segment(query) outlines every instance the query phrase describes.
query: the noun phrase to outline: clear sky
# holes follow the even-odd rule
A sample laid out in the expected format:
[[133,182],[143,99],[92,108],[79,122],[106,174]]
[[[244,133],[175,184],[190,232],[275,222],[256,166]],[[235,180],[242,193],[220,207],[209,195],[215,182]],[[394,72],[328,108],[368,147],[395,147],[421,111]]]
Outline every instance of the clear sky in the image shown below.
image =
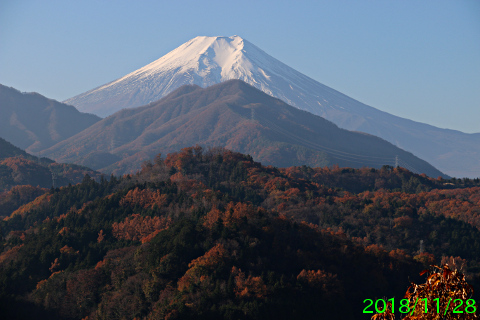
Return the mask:
[[281,61],[320,82],[373,107],[399,116],[445,128],[455,129],[471,133],[480,131],[480,0],[401,0],[247,1],[168,1],[36,0],[0,0],[0,83],[27,92],[34,91],[53,99],[61,101],[118,78],[155,60],[187,41],[199,35],[214,36],[238,35],[246,39]]

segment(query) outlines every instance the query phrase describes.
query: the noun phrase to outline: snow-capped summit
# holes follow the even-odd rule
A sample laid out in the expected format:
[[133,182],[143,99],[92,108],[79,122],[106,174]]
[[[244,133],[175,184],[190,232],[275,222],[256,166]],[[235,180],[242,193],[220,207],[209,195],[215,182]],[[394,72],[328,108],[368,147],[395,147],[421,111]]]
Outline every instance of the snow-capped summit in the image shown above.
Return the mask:
[[[184,84],[196,84],[202,86],[208,86],[222,81],[239,77],[246,80],[252,75],[252,65],[244,53],[245,41],[236,35],[232,37],[197,37],[189,41],[157,60],[119,79],[90,92],[92,94],[111,88],[117,88],[132,84],[140,84],[147,80],[154,85],[150,91],[154,101],[167,93]],[[129,103],[127,107],[133,107]],[[162,78],[167,78],[168,82]]]
[[[72,104],[82,111],[96,114],[105,117],[121,109],[143,105],[157,100],[184,84],[194,84],[205,87],[230,79],[240,79],[275,97],[279,98],[296,107],[324,116],[326,114],[317,106],[323,106],[326,100],[336,104],[334,100],[341,98],[349,98],[327,87],[291,68],[266,53],[248,41],[238,36],[224,37],[213,37],[199,36],[187,42],[155,61],[119,79],[69,99],[64,103]],[[344,109],[346,100],[342,102]],[[318,95],[323,93],[322,98]]]
[[213,37],[199,36],[185,43],[159,59],[119,79],[64,101],[75,106],[81,111],[92,113],[102,116],[108,116],[121,109],[141,106],[157,100],[174,90],[185,84],[194,84],[205,87],[230,79],[239,79],[295,107],[326,118],[344,129],[361,131],[378,136],[426,160],[447,174],[459,177],[480,177],[480,134],[466,134],[458,131],[441,129],[395,116],[366,105],[320,83],[286,65],[239,36],[225,37]]

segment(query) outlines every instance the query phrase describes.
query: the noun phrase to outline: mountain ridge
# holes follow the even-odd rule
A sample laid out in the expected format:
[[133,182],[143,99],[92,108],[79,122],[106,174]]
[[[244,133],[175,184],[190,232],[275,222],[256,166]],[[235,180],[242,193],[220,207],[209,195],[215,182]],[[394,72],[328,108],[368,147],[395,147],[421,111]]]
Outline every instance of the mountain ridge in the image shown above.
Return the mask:
[[37,152],[52,146],[58,142],[70,137],[83,130],[101,119],[97,116],[80,112],[73,106],[64,104],[52,99],[47,98],[37,93],[23,93],[16,89],[0,85],[0,136],[10,142],[14,145],[29,152]]
[[124,109],[100,121],[86,130],[46,150],[42,154],[62,162],[69,161],[92,167],[91,160],[99,158],[107,152],[111,158],[111,163],[102,167],[93,167],[104,172],[118,174],[137,170],[143,161],[150,159],[158,153],[173,152],[192,145],[215,146],[225,147],[231,150],[251,154],[256,161],[280,167],[285,167],[294,165],[327,166],[337,164],[343,167],[354,167],[371,166],[379,168],[385,165],[394,165],[396,155],[413,167],[434,177],[445,175],[425,162],[381,139],[370,134],[353,132],[343,129],[323,118],[290,106],[281,100],[270,96],[241,80],[230,80],[205,88],[193,85],[184,86],[171,93],[159,101],[133,109]]
[[364,104],[346,95],[326,86],[280,62],[246,40],[238,36],[231,37],[196,37],[142,68],[109,83],[69,99],[65,102],[76,106],[81,110],[92,112],[101,111],[100,115],[108,115],[120,109],[144,105],[157,100],[184,84],[196,84],[204,87],[233,78],[242,80],[273,96],[280,99],[293,106],[323,117],[335,123],[340,127],[349,130],[366,132],[380,137],[426,160],[450,175],[461,177],[476,177],[480,175],[480,134],[469,134],[453,130],[440,128],[392,115]]

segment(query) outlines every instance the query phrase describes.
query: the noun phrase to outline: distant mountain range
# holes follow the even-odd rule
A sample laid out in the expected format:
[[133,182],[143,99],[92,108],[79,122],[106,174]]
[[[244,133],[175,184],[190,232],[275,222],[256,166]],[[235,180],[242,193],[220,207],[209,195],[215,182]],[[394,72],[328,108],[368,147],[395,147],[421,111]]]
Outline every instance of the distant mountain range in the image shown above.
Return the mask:
[[280,167],[305,165],[320,167],[337,164],[342,167],[361,167],[366,166],[379,168],[385,165],[394,165],[396,160],[415,168],[433,177],[444,176],[441,172],[426,162],[384,140],[365,133],[353,132],[339,128],[334,124],[320,117],[290,106],[278,99],[272,97],[240,80],[230,80],[204,89],[195,85],[182,86],[159,101],[137,108],[122,110],[96,123],[88,129],[45,150],[41,154],[63,162],[73,162],[106,172],[121,173],[137,170],[143,161],[152,158],[159,152],[164,154],[197,144],[204,146],[222,146],[234,151],[251,154],[256,161]]
[[378,136],[402,148],[431,163],[447,174],[458,177],[480,177],[480,133],[468,134],[459,131],[444,129],[398,117],[363,104],[304,75],[272,57],[254,45],[238,36],[231,37],[196,37],[157,60],[121,78],[65,101],[77,107],[82,111],[94,113],[101,116],[108,116],[121,109],[140,106],[156,101],[184,84],[194,84],[205,87],[231,79],[240,79],[272,96],[276,97],[295,107],[323,117],[348,130],[360,131]]
[[29,152],[38,152],[74,135],[90,126],[101,119],[97,115],[82,113],[72,106],[64,104],[54,100],[49,99],[37,93],[23,93],[15,89],[0,85],[0,136],[16,146]]

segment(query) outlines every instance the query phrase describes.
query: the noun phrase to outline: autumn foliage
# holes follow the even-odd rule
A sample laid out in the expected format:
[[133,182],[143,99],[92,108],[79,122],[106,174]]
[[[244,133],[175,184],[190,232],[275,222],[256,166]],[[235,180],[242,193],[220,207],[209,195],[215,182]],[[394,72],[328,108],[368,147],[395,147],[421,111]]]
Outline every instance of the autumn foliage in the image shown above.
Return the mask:
[[166,203],[166,194],[161,194],[159,190],[142,189],[136,188],[129,191],[120,202],[120,205],[125,206],[130,205],[128,206],[133,206],[138,205],[143,208],[153,208],[156,204],[156,206],[161,207]]
[[265,298],[268,293],[267,287],[264,283],[262,278],[258,276],[255,277],[251,275],[246,276],[239,268],[233,267],[231,272],[235,279],[235,293],[236,297],[241,298],[256,298],[258,299]]
[[224,211],[214,208],[205,215],[204,220],[204,226],[210,228],[217,222],[221,222],[224,226],[229,227],[236,223],[240,223],[244,219],[249,219],[253,218],[257,215],[261,215],[264,210],[257,209],[253,206],[245,203],[237,203],[229,202]]
[[227,254],[226,250],[221,244],[217,244],[202,256],[198,258],[191,261],[188,265],[189,268],[184,275],[178,281],[178,290],[181,292],[188,290],[190,290],[192,285],[198,284],[208,279],[213,273],[215,269],[219,267],[219,265],[223,263],[223,260]]
[[[431,264],[446,263],[461,270],[434,269],[426,285],[412,285],[407,298],[410,303],[423,298],[428,290],[436,292],[427,299],[446,300],[440,293],[448,288],[454,298],[463,299],[472,293],[464,280],[476,286],[480,283],[480,255],[479,190],[475,180],[448,181],[412,174],[400,168],[368,169],[291,167],[285,168],[265,167],[248,156],[218,148],[206,150],[196,146],[145,163],[139,173],[97,180],[85,175],[80,184],[51,189],[22,186],[0,194],[0,208],[10,208],[0,223],[0,318],[15,319],[17,310],[25,310],[41,319],[237,319],[361,319],[364,298],[403,296],[410,281],[420,283],[419,272]],[[388,317],[388,312],[377,317]]]
[[159,216],[152,217],[148,216],[144,217],[138,214],[133,214],[122,222],[118,223],[113,223],[112,228],[112,233],[117,239],[121,239],[146,242],[150,240],[152,235],[153,234],[165,229],[171,224],[171,219],[164,217],[157,217]]
[[[404,304],[409,312],[401,319],[410,320],[431,320],[440,319],[451,320],[458,319],[465,320],[478,319],[477,312],[478,306],[473,298],[473,287],[466,282],[465,275],[457,269],[452,269],[447,263],[441,267],[437,266],[433,266],[429,269],[422,271],[420,275],[428,274],[425,284],[418,284],[412,283],[403,298],[409,302]],[[373,316],[371,320],[394,320],[395,316],[392,312],[392,306],[390,302],[385,312]]]

